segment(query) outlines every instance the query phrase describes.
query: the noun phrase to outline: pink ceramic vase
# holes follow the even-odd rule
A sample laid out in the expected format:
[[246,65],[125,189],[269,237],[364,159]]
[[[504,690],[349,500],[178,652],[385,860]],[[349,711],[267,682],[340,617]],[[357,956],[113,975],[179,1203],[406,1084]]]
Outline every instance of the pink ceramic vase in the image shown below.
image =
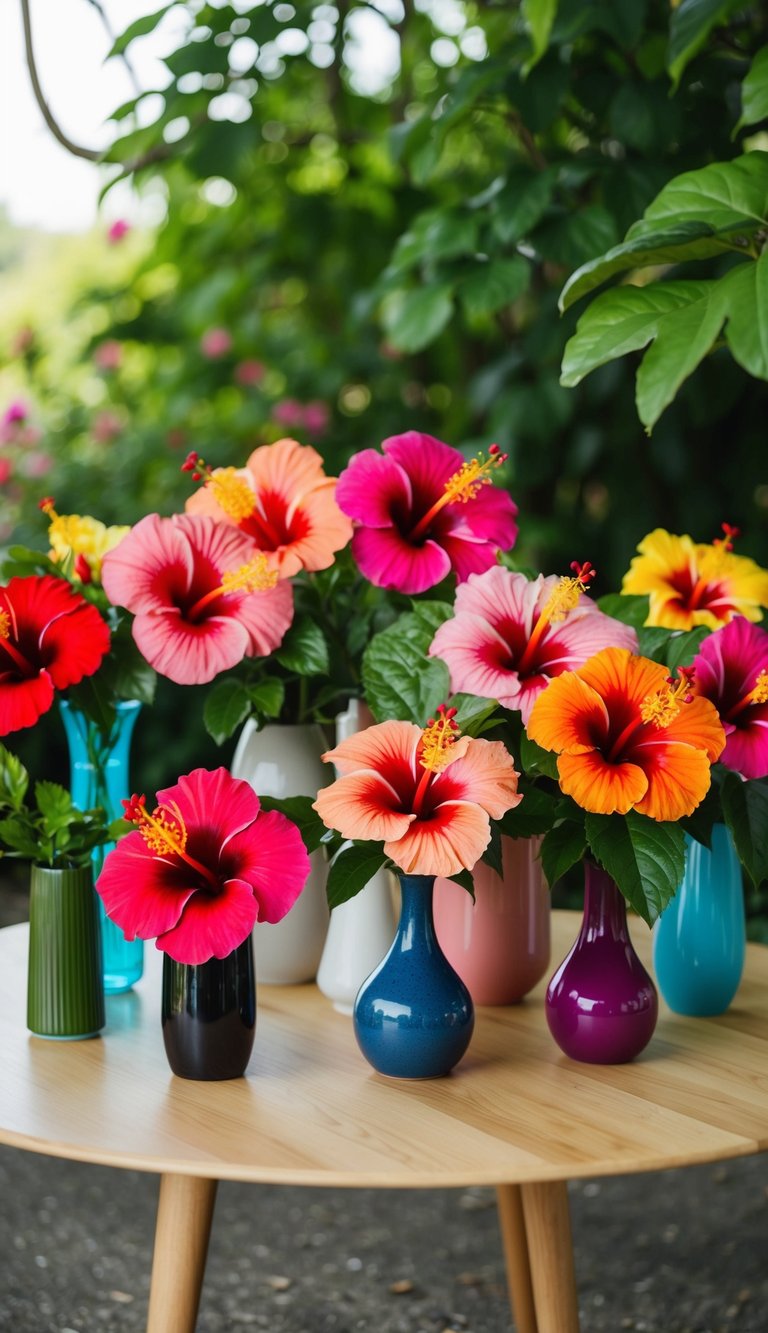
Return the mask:
[[469,990],[476,1005],[505,1005],[519,1002],[532,989],[548,968],[550,956],[550,896],[538,856],[540,839],[512,839],[505,836],[502,840],[503,856],[503,878],[481,861],[474,867],[475,903],[468,892],[454,882],[441,879],[436,880],[434,907],[435,930],[442,950]]

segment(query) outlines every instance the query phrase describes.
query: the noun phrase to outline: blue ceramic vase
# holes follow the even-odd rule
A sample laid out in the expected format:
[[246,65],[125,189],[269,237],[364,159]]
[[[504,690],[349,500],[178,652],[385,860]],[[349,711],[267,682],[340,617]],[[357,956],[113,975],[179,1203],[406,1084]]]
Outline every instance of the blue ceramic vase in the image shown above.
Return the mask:
[[[61,700],[60,709],[68,742],[70,761],[70,789],[73,802],[82,810],[102,806],[112,821],[123,816],[122,800],[131,796],[129,765],[131,739],[141,704],[136,701],[117,702],[115,720],[111,733],[106,738],[91,719],[68,701]],[[144,945],[142,940],[127,941],[121,929],[106,917],[99,898],[105,993],[118,993],[129,989],[143,974]],[[94,881],[98,878],[105,856],[115,844],[105,844],[94,849],[92,859]]]
[[355,1000],[353,1016],[355,1034],[362,1053],[377,1072],[392,1077],[407,1079],[433,1078],[447,1074],[465,1054],[474,1026],[473,1002],[468,989],[443,954],[435,934],[432,911],[434,876],[401,874],[401,912],[395,939],[384,960],[363,984]]
[[725,1012],[736,994],[744,967],[746,936],[744,895],[741,870],[731,834],[723,823],[712,829],[711,850],[686,835],[686,866],[681,886],[655,925],[653,960],[659,989],[669,1008],[678,1013],[691,1016],[712,1016]]

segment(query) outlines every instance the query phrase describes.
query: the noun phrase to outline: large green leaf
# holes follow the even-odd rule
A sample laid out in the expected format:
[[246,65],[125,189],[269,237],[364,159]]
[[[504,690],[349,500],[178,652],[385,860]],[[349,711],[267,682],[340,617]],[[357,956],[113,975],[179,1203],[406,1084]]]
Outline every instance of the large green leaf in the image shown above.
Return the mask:
[[494,201],[492,213],[492,223],[493,231],[502,243],[506,245],[528,236],[543,215],[551,200],[555,184],[555,173],[547,170],[534,175],[513,173],[507,184]]
[[302,676],[328,675],[330,668],[328,644],[321,628],[307,616],[301,616],[294,621],[274,655],[277,661],[287,670]]
[[387,858],[379,844],[367,843],[352,843],[342,848],[332,862],[329,871],[327,883],[327,895],[329,907],[333,909],[352,898],[363,889],[374,875],[386,862]]
[[723,782],[721,792],[722,809],[725,820],[732,833],[740,861],[755,887],[768,879],[768,842],[765,831],[768,826],[768,778],[744,781],[735,773],[728,773]]
[[459,283],[458,294],[469,316],[491,314],[515,301],[527,290],[530,280],[531,269],[529,263],[519,255],[511,258],[476,264],[473,272]]
[[549,44],[550,35],[558,6],[558,0],[523,0],[523,14],[531,37],[533,48],[533,53],[526,66],[526,72],[530,71],[545,53]]
[[159,8],[159,9],[141,17],[130,24],[126,30],[116,39],[108,54],[107,58],[123,54],[132,41],[153,31],[165,15],[173,6],[175,0],[170,1]]
[[382,312],[382,320],[388,335],[395,346],[406,353],[420,351],[435,339],[448,323],[453,313],[453,285],[444,283],[406,291],[398,291],[391,294],[385,301]]
[[583,825],[579,822],[566,820],[548,831],[542,841],[541,854],[542,867],[547,882],[552,889],[561,877],[574,865],[583,860],[587,848],[587,844]]
[[597,860],[612,877],[628,902],[649,925],[658,917],[677,890],[683,877],[685,861],[685,846],[683,830],[678,824],[657,822],[631,811],[626,816],[586,814],[585,829],[590,849]]
[[524,789],[522,801],[514,808],[506,812],[499,822],[502,834],[515,838],[528,838],[546,833],[553,825],[559,794],[553,794],[531,786]]
[[707,258],[736,248],[731,233],[718,234],[708,222],[690,221],[661,230],[647,229],[615,246],[603,254],[585,263],[572,274],[561,291],[558,308],[563,312],[583,296],[619,273]]
[[756,124],[768,118],[768,45],[758,51],[754,58],[750,69],[741,86],[742,100],[742,114],[733,132],[734,137],[743,126]]
[[725,289],[727,304],[726,340],[734,358],[747,372],[757,378],[768,380],[768,323],[765,318],[768,307],[768,250],[764,250],[756,263],[744,264],[731,271],[719,284]]
[[438,624],[429,622],[434,615],[440,616],[439,624],[453,613],[447,603],[418,604],[414,611],[404,613],[389,627],[373,637],[363,657],[362,671],[365,697],[377,722],[389,719],[411,720],[422,726],[451,692],[448,667],[441,660],[426,656]]
[[560,382],[565,387],[574,387],[594,369],[629,352],[641,349],[656,337],[662,319],[671,312],[685,308],[702,297],[712,284],[705,281],[694,282],[658,283],[645,287],[624,286],[615,288],[596,297],[579,320],[575,333],[567,343],[564,351]]
[[676,395],[682,383],[687,379],[713,347],[722,327],[726,311],[724,283],[714,282],[706,285],[703,294],[678,309],[670,311],[659,320],[653,342],[642,361],[636,377],[636,402],[639,418],[649,431]]
[[221,744],[231,736],[237,728],[251,714],[252,702],[248,689],[241,681],[231,678],[225,678],[215,683],[206,695],[203,710],[203,720],[206,730],[217,744]]
[[689,62],[704,45],[713,27],[724,23],[735,9],[743,7],[743,0],[682,0],[678,7],[672,9],[668,55],[668,70],[676,89],[682,73]]

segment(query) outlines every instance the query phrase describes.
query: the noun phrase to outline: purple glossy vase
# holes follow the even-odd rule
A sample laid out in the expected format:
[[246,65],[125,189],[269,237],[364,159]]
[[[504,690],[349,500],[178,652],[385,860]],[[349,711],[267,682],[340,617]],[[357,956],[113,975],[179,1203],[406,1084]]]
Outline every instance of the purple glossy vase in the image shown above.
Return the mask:
[[644,1049],[654,1032],[658,1013],[658,998],[654,983],[635,952],[628,933],[625,901],[610,874],[595,864],[585,860],[584,913],[580,933],[569,954],[557,970],[548,986],[545,1005],[548,1024],[556,1043],[571,1059],[591,1063],[622,1063],[631,1060]]

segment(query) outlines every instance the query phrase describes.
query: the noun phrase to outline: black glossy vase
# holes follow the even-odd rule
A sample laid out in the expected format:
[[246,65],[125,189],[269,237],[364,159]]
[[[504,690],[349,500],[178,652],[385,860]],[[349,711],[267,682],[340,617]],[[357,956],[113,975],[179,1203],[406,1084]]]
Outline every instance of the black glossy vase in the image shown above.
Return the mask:
[[202,964],[182,964],[164,955],[162,985],[162,1030],[167,1057],[173,1073],[182,1078],[205,1081],[237,1078],[245,1073],[254,1042],[256,1017],[256,990],[252,939],[250,935],[239,947],[223,959],[213,958]]

